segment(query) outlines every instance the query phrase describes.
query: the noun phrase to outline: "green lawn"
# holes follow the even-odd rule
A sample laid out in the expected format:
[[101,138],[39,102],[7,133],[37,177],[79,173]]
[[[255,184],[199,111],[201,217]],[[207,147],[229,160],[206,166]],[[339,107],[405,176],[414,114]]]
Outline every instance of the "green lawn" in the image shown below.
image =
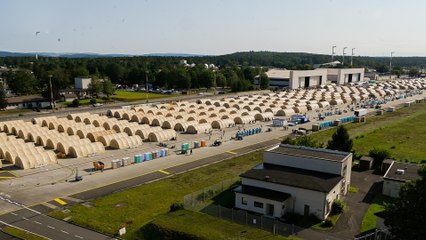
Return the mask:
[[312,226],[312,228],[319,230],[323,230],[323,231],[332,229],[336,224],[336,223],[342,214],[335,214],[331,215],[331,214],[327,217],[326,221],[327,220],[331,221],[332,226],[325,226],[323,222],[322,221]]
[[47,238],[30,233],[20,229],[13,227],[7,226],[2,228],[2,231],[17,238],[27,240],[47,240]]
[[267,240],[272,239],[298,239],[293,237],[288,238],[270,233],[256,228],[249,227],[234,223],[218,218],[213,217],[206,214],[184,210],[180,210],[175,212],[170,213],[160,216],[144,227],[142,235],[146,239],[195,239],[215,240],[224,239],[250,239],[257,240],[263,239]]
[[[133,101],[146,100],[147,97],[146,96],[147,93],[143,92],[135,92],[123,91],[117,90],[114,95],[111,96],[111,98],[116,100],[123,101]],[[166,98],[179,96],[181,95],[166,94],[148,93],[148,98],[149,100],[161,98]]]
[[182,202],[184,196],[192,192],[233,177],[236,177],[263,160],[263,153],[259,151],[247,155],[228,160],[185,173],[168,178],[164,180],[143,185],[139,187],[117,193],[93,200],[92,207],[87,207],[83,205],[75,205],[68,208],[71,212],[54,211],[50,215],[62,219],[72,215],[71,222],[110,234],[116,234],[121,225],[127,223],[127,234],[123,236],[126,239],[138,239],[138,231],[140,228],[160,215],[167,213],[171,204],[177,202]]
[[34,111],[30,109],[13,109],[9,110],[0,111],[0,116],[5,115],[7,115],[22,114]]
[[[81,105],[91,105],[91,99],[81,99],[79,100],[80,104]],[[101,98],[95,98],[97,103],[104,103],[108,101]],[[72,104],[72,101],[67,101],[65,102],[58,102],[58,103],[63,105],[68,106]]]
[[[358,155],[363,154],[368,154],[369,150],[375,147],[379,147],[389,150],[392,157],[399,161],[420,162],[426,159],[426,151],[424,147],[426,140],[426,128],[423,127],[426,125],[426,103],[418,103],[409,108],[402,108],[392,113],[386,113],[381,116],[367,116],[367,123],[351,123],[346,125],[350,135],[354,140],[354,149]],[[312,138],[318,141],[326,144],[336,129],[333,128],[311,134]]]
[[384,204],[389,202],[393,200],[391,198],[380,195],[376,195],[373,200],[368,210],[364,216],[361,227],[360,231],[361,233],[366,231],[371,230],[376,228],[377,221],[377,217],[376,214],[380,212],[384,211]]

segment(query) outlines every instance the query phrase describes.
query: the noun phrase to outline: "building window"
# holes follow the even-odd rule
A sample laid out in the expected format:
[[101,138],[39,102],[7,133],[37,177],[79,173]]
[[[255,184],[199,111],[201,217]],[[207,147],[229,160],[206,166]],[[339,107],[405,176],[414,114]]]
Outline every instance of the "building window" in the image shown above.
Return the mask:
[[263,208],[263,203],[255,201],[254,202],[254,207],[261,208]]
[[243,205],[247,205],[247,198],[245,197],[241,197],[241,204]]

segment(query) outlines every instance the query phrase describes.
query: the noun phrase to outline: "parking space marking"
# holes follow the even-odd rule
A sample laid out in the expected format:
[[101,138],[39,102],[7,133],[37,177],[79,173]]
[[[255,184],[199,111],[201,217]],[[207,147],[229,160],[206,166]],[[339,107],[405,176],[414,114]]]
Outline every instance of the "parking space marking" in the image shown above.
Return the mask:
[[169,175],[171,173],[163,170],[160,170],[158,171],[164,174]]
[[62,205],[66,205],[67,203],[61,199],[59,198],[55,198],[54,201],[55,201]]
[[234,155],[238,153],[231,151],[226,151],[227,153],[234,154]]

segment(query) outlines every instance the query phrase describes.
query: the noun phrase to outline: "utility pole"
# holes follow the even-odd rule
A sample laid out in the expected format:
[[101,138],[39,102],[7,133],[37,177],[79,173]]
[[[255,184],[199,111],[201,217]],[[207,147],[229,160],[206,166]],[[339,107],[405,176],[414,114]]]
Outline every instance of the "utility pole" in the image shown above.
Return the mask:
[[148,97],[149,92],[148,81],[148,71],[146,71],[146,103],[148,103],[149,102]]
[[50,96],[50,101],[52,112],[54,109],[54,105],[53,92],[52,83],[51,78],[52,80],[53,75],[50,74],[49,76],[48,74],[49,80]]
[[353,63],[353,59],[354,51],[356,48],[352,48],[351,62],[350,66],[352,67]]
[[347,49],[347,47],[344,47],[343,49],[343,53],[342,64],[344,67],[344,59],[345,53],[345,49]]
[[392,60],[393,54],[396,52],[391,52],[390,58],[389,71],[390,73],[392,69]]
[[332,63],[334,61],[334,57],[335,51],[336,46],[332,46],[332,50],[331,61]]

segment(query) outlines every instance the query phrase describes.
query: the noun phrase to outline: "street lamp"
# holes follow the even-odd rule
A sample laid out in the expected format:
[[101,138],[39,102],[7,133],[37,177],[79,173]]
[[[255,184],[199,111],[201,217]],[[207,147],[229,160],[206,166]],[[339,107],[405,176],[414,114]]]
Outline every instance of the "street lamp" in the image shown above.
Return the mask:
[[350,65],[352,68],[353,63],[353,59],[354,51],[356,48],[352,48],[351,61]]
[[54,106],[52,105],[54,105],[53,92],[52,83],[51,78],[52,80],[53,75],[49,74],[51,75],[48,75],[49,79],[50,95],[50,102],[52,111],[54,110]]
[[336,46],[332,46],[332,52],[331,61],[333,62],[334,61],[334,57],[335,51]]
[[344,59],[345,53],[345,49],[347,49],[347,47],[344,47],[343,49],[343,53],[342,64],[344,67]]
[[390,73],[392,69],[392,60],[393,54],[396,52],[391,52],[390,58],[389,71]]
[[147,104],[149,102],[148,97],[149,91],[148,88],[149,90],[148,83],[148,71],[146,71],[146,102]]

